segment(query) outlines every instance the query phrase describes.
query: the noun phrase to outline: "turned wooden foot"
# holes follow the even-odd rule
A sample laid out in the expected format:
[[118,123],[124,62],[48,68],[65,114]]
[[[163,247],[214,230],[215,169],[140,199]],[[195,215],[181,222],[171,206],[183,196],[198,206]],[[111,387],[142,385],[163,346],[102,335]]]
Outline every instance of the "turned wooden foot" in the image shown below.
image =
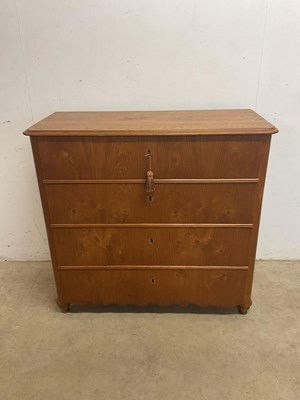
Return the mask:
[[239,313],[243,315],[246,315],[248,311],[252,304],[252,300],[251,299],[250,303],[241,305],[239,307]]
[[56,302],[59,307],[60,307],[61,311],[61,312],[66,313],[69,311],[70,303],[65,303],[61,302],[58,298],[56,301]]

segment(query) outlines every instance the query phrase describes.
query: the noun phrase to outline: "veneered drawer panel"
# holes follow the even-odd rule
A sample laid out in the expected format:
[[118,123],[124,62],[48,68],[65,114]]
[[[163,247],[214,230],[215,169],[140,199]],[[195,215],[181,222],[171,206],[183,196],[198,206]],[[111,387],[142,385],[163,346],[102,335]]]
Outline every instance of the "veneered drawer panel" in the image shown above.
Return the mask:
[[169,178],[173,179],[188,178],[254,178],[258,176],[259,163],[264,137],[246,136],[234,136],[221,137],[217,136],[211,137],[200,136],[192,137],[183,136],[179,137],[141,137],[67,138],[38,138],[43,178],[52,179],[145,179],[148,163],[145,155],[150,149],[152,156],[152,165],[155,178]]
[[53,235],[58,265],[149,265],[219,265],[246,266],[248,262],[248,252],[251,232],[251,228],[188,228],[184,227],[162,228],[143,228],[139,227],[115,228],[53,228]]
[[47,184],[46,188],[51,222],[55,224],[116,223],[195,223],[251,223],[254,199],[257,185],[253,183],[240,184],[236,183],[204,184],[156,184],[155,194],[150,202],[144,188],[145,184]]
[[176,304],[187,305],[192,304],[206,306],[235,306],[243,304],[244,289],[247,276],[247,270],[227,270],[217,269],[213,270],[193,269],[169,269],[159,270],[138,268],[125,270],[116,269],[100,270],[63,270],[59,271],[60,280],[65,288],[62,297],[63,302],[79,305],[86,304],[98,304],[102,305],[117,304],[126,305],[130,304],[143,305],[151,304],[158,305],[169,305]]

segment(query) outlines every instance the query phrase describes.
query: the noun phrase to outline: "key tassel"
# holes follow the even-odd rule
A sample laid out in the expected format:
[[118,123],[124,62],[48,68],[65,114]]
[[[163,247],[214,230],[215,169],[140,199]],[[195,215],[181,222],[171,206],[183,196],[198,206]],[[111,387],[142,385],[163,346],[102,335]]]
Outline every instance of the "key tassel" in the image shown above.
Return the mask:
[[146,192],[151,194],[152,193],[155,191],[154,180],[154,175],[152,171],[150,170],[148,171],[147,172],[147,177],[145,190]]

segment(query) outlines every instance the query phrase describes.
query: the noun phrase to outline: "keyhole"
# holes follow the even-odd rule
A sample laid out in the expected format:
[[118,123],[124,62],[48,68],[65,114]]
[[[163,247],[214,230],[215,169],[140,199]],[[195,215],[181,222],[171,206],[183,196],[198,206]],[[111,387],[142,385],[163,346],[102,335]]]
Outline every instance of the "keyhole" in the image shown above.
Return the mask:
[[150,238],[149,241],[150,244],[152,245],[154,242],[153,238]]
[[153,284],[155,283],[155,279],[152,278],[151,281],[152,285]]
[[152,202],[153,201],[153,197],[154,196],[150,195],[148,197],[149,202]]
[[148,149],[146,154],[145,155],[145,156],[148,160],[151,159],[152,154],[151,156],[151,151],[152,150]]

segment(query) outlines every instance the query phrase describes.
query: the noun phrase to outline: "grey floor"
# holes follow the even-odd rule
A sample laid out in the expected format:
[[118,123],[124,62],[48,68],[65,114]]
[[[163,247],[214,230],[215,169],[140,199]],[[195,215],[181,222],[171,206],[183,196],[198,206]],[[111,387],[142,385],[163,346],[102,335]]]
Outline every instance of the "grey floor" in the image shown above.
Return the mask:
[[75,399],[94,400],[136,399],[233,400],[282,400],[300,400],[300,320],[299,315],[300,293],[300,262],[272,262],[257,262],[253,294],[253,306],[247,316],[238,315],[234,309],[225,314],[217,310],[179,309],[175,308],[142,310],[131,308],[90,308],[85,312],[75,308],[71,313],[61,314],[54,303],[55,291],[50,263],[24,263],[2,262],[0,268],[0,400],[16,399],[21,400]]

